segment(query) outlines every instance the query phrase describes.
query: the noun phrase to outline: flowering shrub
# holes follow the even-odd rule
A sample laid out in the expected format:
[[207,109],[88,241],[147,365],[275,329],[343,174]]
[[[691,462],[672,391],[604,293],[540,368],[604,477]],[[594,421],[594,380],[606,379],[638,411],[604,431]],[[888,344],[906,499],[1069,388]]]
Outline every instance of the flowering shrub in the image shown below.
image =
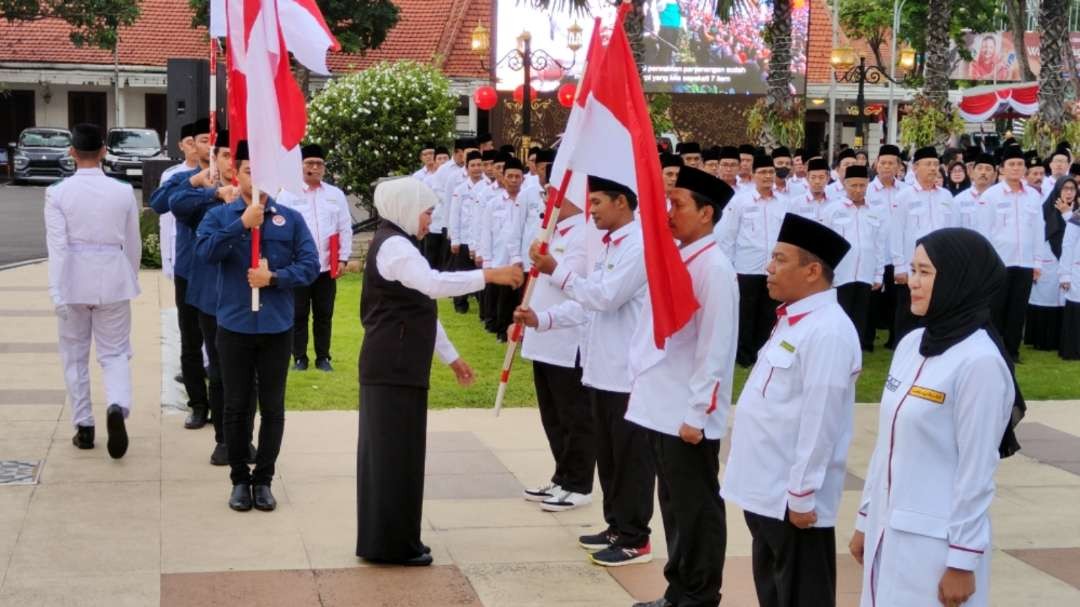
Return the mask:
[[372,182],[384,176],[410,174],[419,167],[419,152],[425,143],[448,143],[453,135],[458,98],[450,91],[450,81],[432,66],[404,61],[393,63],[380,63],[366,70],[335,79],[310,102],[308,113],[308,140],[324,146],[328,168],[338,186],[359,196],[366,207],[371,208]]

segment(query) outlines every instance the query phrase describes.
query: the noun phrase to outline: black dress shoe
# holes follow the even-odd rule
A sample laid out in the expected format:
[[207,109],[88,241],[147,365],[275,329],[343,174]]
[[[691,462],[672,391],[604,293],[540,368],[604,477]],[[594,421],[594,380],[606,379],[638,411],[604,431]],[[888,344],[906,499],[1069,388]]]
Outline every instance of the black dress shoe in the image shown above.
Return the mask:
[[254,507],[258,510],[268,512],[275,510],[277,504],[269,485],[255,485],[253,491]]
[[95,426],[77,426],[77,431],[72,440],[73,445],[80,449],[93,449],[94,446]]
[[217,443],[210,457],[210,465],[219,466],[223,466],[228,465],[228,452],[225,443]]
[[129,442],[125,424],[123,411],[118,405],[114,404],[108,407],[106,420],[108,435],[107,449],[110,456],[115,459],[121,458],[125,455],[128,448]]
[[429,554],[431,553],[431,549],[428,545],[421,543],[422,549],[422,553],[425,554]]
[[250,511],[252,508],[252,492],[250,484],[246,483],[241,483],[234,486],[229,501],[229,507],[235,511],[242,512]]
[[298,371],[304,371],[308,370],[309,364],[307,359],[296,359],[295,364],[294,362],[293,370]]
[[365,558],[364,560],[372,563],[386,565],[393,565],[409,567],[418,567],[429,566],[433,563],[433,559],[430,554],[421,554],[407,559],[397,560],[370,558]]
[[199,405],[193,405],[191,414],[190,414],[185,421],[184,427],[187,429],[200,429],[206,426],[209,412],[208,407]]
[[253,444],[249,444],[249,453],[248,457],[247,464],[252,465],[256,464],[257,453],[257,449]]
[[317,359],[315,365],[316,369],[325,372],[332,372],[333,368],[331,364],[329,359]]

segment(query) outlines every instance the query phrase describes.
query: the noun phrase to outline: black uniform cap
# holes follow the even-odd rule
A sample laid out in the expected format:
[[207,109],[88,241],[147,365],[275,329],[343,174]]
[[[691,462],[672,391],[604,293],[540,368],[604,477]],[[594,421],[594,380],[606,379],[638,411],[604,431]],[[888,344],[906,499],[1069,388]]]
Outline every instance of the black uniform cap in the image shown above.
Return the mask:
[[856,158],[856,154],[855,150],[851,148],[847,148],[839,153],[837,159],[838,161],[842,160],[846,158],[852,158],[852,159]]
[[685,165],[681,157],[677,155],[666,153],[660,155],[661,168],[676,167],[681,167]]
[[718,148],[714,147],[703,151],[702,156],[703,161],[717,161],[720,159],[719,150]]
[[195,137],[202,134],[210,134],[210,123],[209,118],[202,118],[191,123],[191,130],[192,128],[191,136]]
[[996,168],[997,164],[994,157],[990,154],[982,153],[975,158],[973,162],[975,166],[982,164],[986,164]]
[[856,164],[848,167],[845,172],[845,180],[853,178],[857,178],[868,179],[868,174],[867,167],[865,166]]
[[524,171],[524,166],[520,160],[512,156],[505,160],[505,163],[503,169],[504,172],[511,170],[515,170]]
[[325,154],[323,148],[317,144],[310,144],[302,147],[301,149],[302,159],[312,158],[325,159]]
[[535,162],[538,163],[549,163],[554,162],[555,156],[555,151],[551,149],[541,149],[537,151]]
[[772,151],[771,158],[774,159],[785,157],[790,159],[792,156],[790,150],[784,146],[779,146]]
[[495,161],[496,157],[497,157],[498,153],[495,149],[490,149],[482,152],[482,160],[486,162],[491,161]]
[[752,171],[756,171],[763,168],[774,168],[773,162],[772,158],[764,154],[756,154],[753,161]]
[[700,144],[696,142],[684,142],[677,145],[677,152],[679,155],[690,154],[702,154]]
[[435,146],[434,151],[435,155],[444,154],[450,157],[450,150],[445,146]]
[[734,195],[734,191],[728,184],[716,177],[704,171],[691,167],[683,167],[680,171],[674,187],[689,190],[707,199],[715,208],[714,217],[718,218],[720,213]]
[[722,146],[719,151],[719,159],[722,160],[726,159],[733,160],[739,160],[739,151],[737,147],[731,146]]
[[610,195],[624,195],[631,204],[631,208],[636,208],[637,201],[635,193],[627,186],[617,182],[592,175],[588,175],[588,188],[590,192],[604,192]]
[[893,156],[899,158],[900,156],[900,150],[898,146],[890,144],[885,145],[881,146],[878,152],[878,158],[885,156]]
[[474,160],[483,160],[483,154],[477,150],[473,150],[468,152],[466,156],[466,164]]
[[250,160],[249,153],[248,140],[242,140],[236,143],[236,150],[232,161],[238,166],[241,161],[246,160]]
[[807,164],[807,172],[820,171],[829,171],[829,167],[827,161],[822,158],[816,157],[809,160]]
[[753,145],[747,144],[743,144],[738,147],[738,153],[741,155],[745,154],[750,155],[756,155],[756,149]]
[[917,162],[924,159],[938,159],[938,155],[936,149],[932,146],[927,146],[917,150],[914,155],[913,160]]
[[823,263],[834,270],[850,249],[850,245],[846,239],[821,223],[793,213],[787,213],[784,217],[779,233],[778,242],[785,243],[798,247],[818,257]]

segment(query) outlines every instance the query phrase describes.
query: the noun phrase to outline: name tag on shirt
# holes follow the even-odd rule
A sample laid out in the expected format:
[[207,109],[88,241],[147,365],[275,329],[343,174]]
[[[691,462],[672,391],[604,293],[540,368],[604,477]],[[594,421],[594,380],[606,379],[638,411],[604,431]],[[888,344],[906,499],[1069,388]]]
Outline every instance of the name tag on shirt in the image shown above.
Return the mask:
[[943,404],[945,400],[945,393],[918,386],[912,386],[909,392],[910,395],[938,404]]
[[795,353],[796,347],[786,341],[781,341],[780,346],[782,348],[790,353]]

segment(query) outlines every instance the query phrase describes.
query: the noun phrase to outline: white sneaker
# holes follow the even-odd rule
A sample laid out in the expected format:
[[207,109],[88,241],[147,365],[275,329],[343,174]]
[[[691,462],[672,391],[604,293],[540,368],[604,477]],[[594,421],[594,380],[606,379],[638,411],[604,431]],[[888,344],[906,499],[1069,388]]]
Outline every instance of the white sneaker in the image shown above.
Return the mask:
[[523,496],[526,501],[535,502],[542,502],[552,498],[562,493],[561,488],[552,482],[534,489],[524,489]]
[[540,506],[542,510],[549,512],[560,512],[569,510],[590,504],[592,501],[591,494],[582,494],[569,491],[563,491],[558,495],[543,501]]

